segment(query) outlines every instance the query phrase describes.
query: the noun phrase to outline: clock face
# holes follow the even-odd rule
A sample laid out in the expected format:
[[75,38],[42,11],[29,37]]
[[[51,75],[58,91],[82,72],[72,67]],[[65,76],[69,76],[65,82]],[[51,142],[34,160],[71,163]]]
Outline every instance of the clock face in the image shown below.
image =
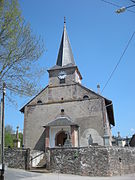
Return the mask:
[[58,78],[61,79],[65,79],[66,75],[66,72],[64,71],[60,71],[58,75]]

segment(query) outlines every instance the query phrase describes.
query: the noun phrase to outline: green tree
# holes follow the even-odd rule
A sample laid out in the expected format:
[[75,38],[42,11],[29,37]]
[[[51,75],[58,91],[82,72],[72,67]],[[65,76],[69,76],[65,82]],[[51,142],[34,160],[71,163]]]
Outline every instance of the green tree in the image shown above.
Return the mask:
[[[14,140],[16,140],[17,139],[16,134],[16,133],[13,129],[11,125],[6,125],[5,128],[5,147],[9,147],[10,145],[11,148],[14,147]],[[19,139],[21,144],[20,145],[21,148],[23,144],[23,133],[21,132],[19,132]]]
[[9,133],[6,132],[5,135],[5,147],[10,147],[8,146],[13,147],[14,143],[13,145],[13,135]]
[[25,23],[24,18],[23,18],[19,7],[18,0],[0,0],[0,89],[2,89],[2,85],[4,81],[6,84],[7,89],[9,89],[11,93],[28,96],[37,93],[38,88],[37,85],[39,78],[44,72],[44,68],[40,68],[37,64],[39,58],[42,54],[44,51],[44,46],[42,41],[40,37],[37,38],[32,32],[30,25]]
[[13,140],[15,136],[12,126],[8,125],[6,125],[5,128],[5,147],[9,147],[7,146],[13,147],[14,146],[13,141]]

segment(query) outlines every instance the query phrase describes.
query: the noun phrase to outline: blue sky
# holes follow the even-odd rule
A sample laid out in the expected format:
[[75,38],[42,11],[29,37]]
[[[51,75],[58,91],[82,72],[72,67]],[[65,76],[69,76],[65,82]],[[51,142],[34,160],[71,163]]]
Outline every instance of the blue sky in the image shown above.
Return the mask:
[[[41,35],[44,41],[46,50],[39,61],[39,66],[43,66],[47,69],[55,64],[62,34],[64,17],[66,17],[67,30],[71,45],[75,61],[83,77],[82,84],[96,92],[97,90],[96,86],[99,83],[102,89],[119,59],[131,36],[135,30],[135,13],[127,12],[117,15],[115,11],[117,7],[99,0],[56,0],[58,1],[50,0],[20,0],[20,6],[25,20],[30,23],[34,34]],[[135,104],[134,106],[135,98],[135,57],[135,36],[131,42],[126,52],[108,85],[107,85],[102,94],[104,96],[113,101],[116,126],[111,130],[115,136],[119,130],[122,136],[131,136],[135,131]],[[31,99],[30,97],[24,98],[15,97],[19,107],[6,103],[5,124],[11,124],[15,130],[18,124],[22,132],[23,128],[23,115],[19,111],[20,108]],[[128,0],[107,0],[108,2],[115,3],[121,6],[126,6],[133,4]],[[48,72],[42,77],[39,87],[44,88],[48,83]],[[131,10],[135,11],[135,6]]]

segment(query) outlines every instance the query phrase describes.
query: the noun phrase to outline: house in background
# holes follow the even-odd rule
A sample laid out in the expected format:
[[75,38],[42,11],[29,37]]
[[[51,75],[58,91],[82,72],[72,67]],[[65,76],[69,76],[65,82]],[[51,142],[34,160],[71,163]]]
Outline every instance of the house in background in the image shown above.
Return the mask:
[[114,118],[112,101],[89,89],[85,87],[81,84],[82,76],[76,64],[75,63],[66,29],[66,25],[64,22],[64,27],[61,41],[57,59],[56,65],[48,70],[49,76],[49,84],[37,95],[30,101],[20,110],[24,115],[24,147],[34,149],[41,150],[45,150],[45,148],[52,148],[62,146],[78,147],[79,146],[83,147],[94,144],[112,146],[111,124],[113,126],[115,125]]
[[125,137],[127,138],[121,137],[120,132],[118,132],[118,136],[112,136],[112,145],[114,146],[125,147],[129,147],[130,145],[131,138],[127,136]]

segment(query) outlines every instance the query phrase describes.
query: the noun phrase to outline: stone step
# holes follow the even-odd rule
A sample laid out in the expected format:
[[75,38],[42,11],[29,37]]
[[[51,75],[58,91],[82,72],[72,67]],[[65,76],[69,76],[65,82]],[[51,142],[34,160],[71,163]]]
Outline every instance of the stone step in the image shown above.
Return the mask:
[[34,167],[36,168],[32,168],[28,171],[32,172],[41,173],[50,173],[49,170],[48,170],[44,168],[38,167]]
[[43,159],[41,159],[37,166],[37,168],[43,168],[41,167],[45,168],[46,166],[46,157],[44,155]]

